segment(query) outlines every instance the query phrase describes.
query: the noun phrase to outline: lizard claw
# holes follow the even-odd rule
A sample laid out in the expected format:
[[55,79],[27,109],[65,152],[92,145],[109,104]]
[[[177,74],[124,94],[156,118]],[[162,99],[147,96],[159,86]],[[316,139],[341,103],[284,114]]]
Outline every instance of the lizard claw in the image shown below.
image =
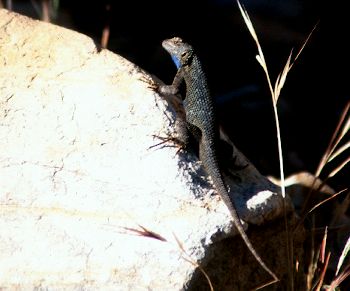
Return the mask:
[[147,76],[142,76],[139,80],[147,84],[147,88],[152,89],[150,90],[158,91],[159,89],[159,84],[156,83],[153,79],[149,78],[145,77]]
[[[162,147],[178,147],[178,152],[177,150],[176,154],[180,152],[180,151],[184,149],[184,145],[180,140],[175,137],[170,137],[172,136],[165,137],[154,135],[152,135],[153,137],[158,139],[161,140],[160,142],[156,144],[149,147],[149,149],[162,145]],[[170,142],[172,143],[172,145],[165,145]]]

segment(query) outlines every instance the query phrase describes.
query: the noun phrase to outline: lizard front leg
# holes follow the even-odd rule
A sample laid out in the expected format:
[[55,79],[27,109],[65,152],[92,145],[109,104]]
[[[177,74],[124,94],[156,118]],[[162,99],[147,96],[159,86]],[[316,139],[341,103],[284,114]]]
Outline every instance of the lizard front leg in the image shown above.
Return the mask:
[[183,80],[183,69],[180,67],[177,72],[171,85],[162,85],[158,87],[158,91],[160,94],[169,95],[174,95],[179,93],[179,89],[181,84]]

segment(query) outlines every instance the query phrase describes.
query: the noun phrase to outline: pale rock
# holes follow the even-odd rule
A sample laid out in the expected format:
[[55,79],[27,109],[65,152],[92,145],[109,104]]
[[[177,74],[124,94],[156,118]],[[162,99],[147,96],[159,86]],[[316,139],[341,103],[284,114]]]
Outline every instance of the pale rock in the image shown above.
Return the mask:
[[[0,136],[0,287],[21,290],[44,288],[51,290],[179,290],[192,285],[197,268],[196,262],[205,267],[215,252],[220,253],[217,242],[236,233],[225,205],[214,192],[194,154],[177,154],[177,147],[151,147],[160,141],[152,135],[166,136],[173,123],[174,116],[166,101],[148,88],[148,84],[140,79],[149,78],[148,74],[125,59],[107,50],[98,50],[92,39],[76,32],[25,17],[2,9],[0,13],[0,94],[1,109]],[[279,188],[271,183],[251,166],[252,182],[241,189],[235,188],[234,182],[230,184],[243,219],[251,223],[262,224],[276,219],[283,213]],[[236,256],[235,249],[229,249],[233,261]],[[255,203],[245,203],[248,196]],[[178,165],[186,158],[185,166]],[[250,252],[243,247],[245,255]]]

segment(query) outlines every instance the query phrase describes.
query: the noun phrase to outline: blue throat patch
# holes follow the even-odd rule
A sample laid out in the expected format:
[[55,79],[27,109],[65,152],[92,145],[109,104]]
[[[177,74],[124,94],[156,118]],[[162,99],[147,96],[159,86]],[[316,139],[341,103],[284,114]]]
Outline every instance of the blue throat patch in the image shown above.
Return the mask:
[[179,60],[176,56],[172,55],[171,56],[171,57],[173,61],[177,68],[178,69],[179,69],[181,65]]

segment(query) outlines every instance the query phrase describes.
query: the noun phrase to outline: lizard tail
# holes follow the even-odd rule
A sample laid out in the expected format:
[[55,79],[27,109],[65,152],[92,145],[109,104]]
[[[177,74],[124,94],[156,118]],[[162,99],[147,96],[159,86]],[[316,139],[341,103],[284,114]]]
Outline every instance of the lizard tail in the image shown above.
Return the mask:
[[212,144],[209,144],[203,141],[211,139],[202,138],[200,144],[200,158],[207,172],[210,176],[217,191],[229,210],[233,220],[234,224],[246,245],[257,261],[263,267],[265,271],[271,275],[274,280],[266,285],[279,281],[277,277],[267,266],[263,261],[260,256],[256,251],[246,234],[234,205],[231,200],[221,174],[216,154],[213,149],[216,147]]

